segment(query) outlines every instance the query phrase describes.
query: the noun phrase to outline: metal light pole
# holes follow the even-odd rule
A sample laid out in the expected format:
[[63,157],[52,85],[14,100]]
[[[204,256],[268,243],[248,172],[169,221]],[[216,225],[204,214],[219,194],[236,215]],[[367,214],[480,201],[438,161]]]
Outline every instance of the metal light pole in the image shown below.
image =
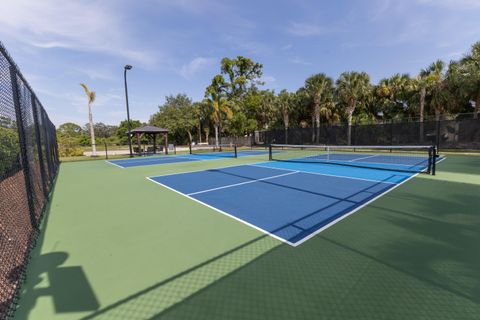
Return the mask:
[[124,70],[124,82],[125,86],[126,106],[127,114],[128,134],[128,139],[129,147],[130,157],[133,157],[132,147],[131,136],[131,127],[129,109],[129,105],[128,96],[127,83],[126,76],[127,70],[133,69],[131,65],[125,65]]

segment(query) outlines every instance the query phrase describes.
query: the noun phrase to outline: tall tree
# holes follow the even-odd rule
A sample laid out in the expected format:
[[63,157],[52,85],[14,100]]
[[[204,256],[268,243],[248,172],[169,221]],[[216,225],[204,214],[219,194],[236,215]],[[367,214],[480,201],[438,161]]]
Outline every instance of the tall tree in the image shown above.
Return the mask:
[[343,72],[336,82],[337,88],[337,96],[341,103],[345,106],[348,121],[347,144],[351,145],[351,135],[352,117],[359,103],[361,103],[363,99],[371,93],[370,76],[364,72]]
[[[203,101],[193,103],[194,115],[196,119],[197,132],[198,142],[202,144],[202,133],[205,128],[209,127],[210,123],[211,111],[207,100],[201,100]],[[206,142],[208,143],[208,138],[206,138],[207,140]]]
[[273,90],[263,90],[259,92],[260,98],[260,103],[258,112],[259,118],[259,122],[262,129],[269,129],[270,125],[273,120],[275,116],[275,101],[276,97]]
[[388,78],[381,79],[375,89],[375,94],[377,97],[377,103],[380,104],[380,110],[376,110],[383,113],[383,118],[392,119],[398,116],[401,116],[404,111],[409,90],[411,84],[411,80],[408,74],[396,74]]
[[[128,142],[128,135],[129,129],[127,120],[122,120],[116,130],[115,134],[118,140],[121,144],[126,145]],[[138,120],[131,119],[130,121],[131,129],[134,129],[142,126],[142,122]]]
[[467,97],[475,102],[474,118],[477,119],[480,112],[480,42],[477,42],[472,46],[471,53],[467,55],[460,61],[459,72],[461,76],[461,81],[464,92]]
[[218,148],[219,145],[219,134],[221,131],[223,118],[231,119],[233,117],[233,113],[226,100],[225,95],[227,85],[224,79],[221,75],[216,75],[212,80],[211,84],[207,87],[206,91],[205,96],[208,100],[212,111],[211,117],[214,124],[215,134],[215,143]]
[[292,97],[290,93],[288,91],[284,89],[278,95],[276,99],[276,105],[277,111],[281,118],[283,122],[285,139],[285,144],[288,144],[288,133],[290,118],[290,114],[292,106]]
[[80,84],[84,90],[86,95],[87,95],[88,106],[89,120],[90,133],[92,149],[92,156],[96,156],[96,149],[95,136],[93,124],[92,107],[93,102],[94,102],[96,97],[96,93],[94,91],[90,91],[88,87],[84,84],[82,83]]
[[68,122],[60,125],[57,129],[57,133],[63,136],[68,137],[79,137],[83,132],[82,127],[74,123]]
[[167,96],[164,104],[160,106],[158,112],[151,116],[150,123],[162,127],[167,128],[172,135],[178,141],[186,140],[185,138],[187,135],[190,145],[193,140],[193,132],[197,126],[198,120],[196,116],[196,111],[191,99],[185,94],[178,94]]
[[261,63],[257,63],[250,59],[242,56],[238,56],[235,59],[223,58],[221,62],[221,73],[227,76],[227,81],[225,81],[226,87],[225,87],[228,99],[238,98],[247,92],[247,90],[255,88],[259,84],[264,84],[260,79],[263,73],[262,69],[263,67]]
[[435,117],[437,121],[439,120],[445,103],[447,92],[444,79],[445,79],[444,68],[445,65],[443,61],[437,60],[429,66],[427,70],[428,74],[428,78],[431,97],[431,104],[435,112]]
[[313,106],[313,110],[312,114],[315,121],[315,124],[311,127],[316,127],[316,137],[315,141],[319,143],[320,130],[321,112],[322,106],[325,112],[328,108],[325,106],[332,101],[333,97],[334,88],[333,87],[333,80],[325,75],[324,73],[320,73],[310,77],[306,79],[305,84],[305,91],[312,101]]

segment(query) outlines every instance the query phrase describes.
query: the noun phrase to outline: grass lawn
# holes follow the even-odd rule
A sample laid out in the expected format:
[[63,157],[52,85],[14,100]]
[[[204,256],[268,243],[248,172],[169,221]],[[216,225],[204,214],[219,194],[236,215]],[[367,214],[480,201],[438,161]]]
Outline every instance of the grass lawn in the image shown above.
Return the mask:
[[302,319],[480,319],[480,156],[450,155],[438,165],[436,176],[420,175],[297,247],[291,247],[258,231],[147,180],[149,176],[265,161],[266,155],[234,159],[188,162],[121,169],[100,160],[62,163],[52,199],[42,227],[43,231],[33,255],[24,286],[16,319]]

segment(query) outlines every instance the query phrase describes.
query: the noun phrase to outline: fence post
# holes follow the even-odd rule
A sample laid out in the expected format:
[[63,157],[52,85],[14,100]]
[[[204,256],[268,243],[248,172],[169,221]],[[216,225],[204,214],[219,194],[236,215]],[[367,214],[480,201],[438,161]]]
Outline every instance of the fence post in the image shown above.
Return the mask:
[[272,161],[273,160],[272,151],[272,146],[273,145],[269,144],[269,160]]
[[356,145],[356,128],[358,124],[358,123],[356,120],[354,125],[353,125],[351,137],[351,145]]
[[[40,129],[37,104],[36,101],[35,96],[32,92],[31,96],[31,100],[33,116],[34,120],[36,140],[40,167],[42,183],[42,187],[44,192],[45,199],[46,198],[48,197],[48,192],[46,184],[47,179],[46,178],[45,167],[43,159],[42,146],[40,135]],[[43,120],[42,123],[43,125]]]
[[35,209],[33,199],[32,197],[33,193],[33,189],[31,183],[31,179],[27,155],[25,136],[25,129],[24,129],[22,113],[20,102],[16,71],[14,67],[10,65],[10,73],[14,105],[15,109],[20,146],[21,160],[25,181],[27,197],[28,205],[29,206],[30,220],[32,227],[37,230],[38,226],[35,215]]
[[439,146],[440,142],[440,121],[438,118],[436,121],[436,148],[437,148],[441,147]]
[[393,140],[394,135],[393,131],[394,133],[393,127],[394,129],[393,123],[394,125],[394,121],[392,118],[390,121],[390,140],[391,140],[390,142],[392,146],[394,145],[394,141]]
[[52,158],[53,152],[51,148],[51,138],[49,132],[49,127],[48,120],[45,114],[45,112],[42,106],[40,104],[41,111],[42,123],[44,124],[43,128],[44,134],[46,141],[45,147],[46,151],[45,153],[46,155],[46,160],[48,167],[49,184],[51,184],[50,180],[54,175],[54,166]]

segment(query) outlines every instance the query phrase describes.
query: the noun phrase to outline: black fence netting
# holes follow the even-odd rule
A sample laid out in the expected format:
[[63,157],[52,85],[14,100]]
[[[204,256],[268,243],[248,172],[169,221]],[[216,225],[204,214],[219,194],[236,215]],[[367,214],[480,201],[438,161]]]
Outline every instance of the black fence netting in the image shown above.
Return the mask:
[[[251,147],[252,145],[252,137],[254,136],[244,136],[240,137],[219,137],[219,143],[222,144],[234,144],[240,147]],[[216,143],[215,138],[211,137],[208,140],[208,144],[211,145],[215,145]]]
[[253,141],[255,145],[282,144],[294,144],[301,145],[308,144],[353,145],[434,145],[441,149],[458,149],[471,150],[480,149],[480,119],[468,118],[467,119],[445,120],[418,122],[395,122],[378,124],[358,125],[352,125],[349,129],[348,125],[323,125],[317,128],[301,128],[277,129],[266,131],[255,132]]
[[0,320],[6,319],[12,316],[17,303],[19,289],[24,277],[30,253],[38,236],[42,215],[50,194],[59,164],[56,139],[55,128],[41,104],[2,44],[0,42]]

